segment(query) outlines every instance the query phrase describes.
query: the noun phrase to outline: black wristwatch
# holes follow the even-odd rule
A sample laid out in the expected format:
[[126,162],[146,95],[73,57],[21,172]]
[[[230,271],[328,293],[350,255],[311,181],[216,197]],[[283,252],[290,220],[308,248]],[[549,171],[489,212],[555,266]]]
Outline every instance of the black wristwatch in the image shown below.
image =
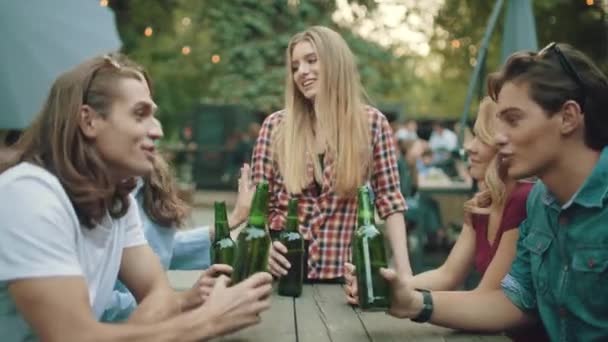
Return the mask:
[[433,304],[431,292],[429,290],[416,288],[415,290],[421,292],[423,297],[423,307],[419,314],[415,317],[410,320],[418,323],[423,323],[429,321],[432,315],[433,311]]

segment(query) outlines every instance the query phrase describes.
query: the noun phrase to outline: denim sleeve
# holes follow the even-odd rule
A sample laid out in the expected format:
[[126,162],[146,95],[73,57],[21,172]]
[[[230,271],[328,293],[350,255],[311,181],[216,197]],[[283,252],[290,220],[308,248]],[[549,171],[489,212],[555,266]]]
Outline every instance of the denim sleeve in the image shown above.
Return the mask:
[[536,309],[536,297],[532,277],[530,262],[530,251],[524,246],[523,242],[526,238],[528,234],[529,228],[526,220],[520,225],[520,232],[517,245],[517,252],[509,273],[505,276],[501,282],[501,288],[509,300],[522,311],[530,311]]
[[176,232],[173,247],[173,254],[169,268],[172,270],[197,270],[209,268],[211,261],[210,253],[211,245],[209,228],[207,225],[202,227]]
[[113,290],[111,301],[108,305],[101,318],[101,322],[118,322],[126,320],[137,307],[137,303],[135,299],[131,293],[123,286],[117,285],[114,291]]

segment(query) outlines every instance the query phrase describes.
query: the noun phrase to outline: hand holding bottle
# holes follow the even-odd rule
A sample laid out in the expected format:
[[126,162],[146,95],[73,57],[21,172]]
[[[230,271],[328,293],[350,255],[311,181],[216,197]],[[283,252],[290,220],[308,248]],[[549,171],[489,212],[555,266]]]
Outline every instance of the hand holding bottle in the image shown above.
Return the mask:
[[230,279],[223,275],[218,278],[213,289],[206,302],[198,310],[211,319],[206,322],[213,326],[217,336],[224,335],[252,325],[258,324],[261,320],[260,313],[270,308],[270,299],[272,291],[272,277],[267,272],[261,272],[253,275],[238,284],[228,287]]
[[291,266],[286,257],[285,256],[287,253],[287,249],[282,243],[278,241],[274,241],[271,246],[268,263],[269,272],[276,277],[280,277],[287,274],[288,270]]
[[278,292],[280,296],[299,297],[302,293],[303,289],[305,254],[304,250],[305,246],[303,235],[299,232],[298,207],[298,198],[290,198],[288,205],[288,209],[286,225],[279,235],[279,239],[276,245],[281,245],[285,247],[286,253],[277,259],[284,258],[288,265],[289,270],[279,278]]
[[400,275],[395,270],[388,268],[382,268],[380,271],[382,277],[388,281],[391,291],[391,305],[387,313],[397,318],[412,318],[417,316],[423,308],[423,300],[421,292],[416,291],[408,284],[410,278],[412,277],[406,274]]
[[344,290],[346,295],[346,299],[349,304],[354,305],[359,305],[358,290],[356,272],[355,266],[350,263],[345,263],[345,270],[344,275],[345,281]]
[[201,273],[202,274],[189,290],[180,293],[182,301],[182,311],[186,311],[197,307],[203,304],[212,291],[220,275],[226,275],[230,276],[232,272],[232,266],[221,264],[214,264]]

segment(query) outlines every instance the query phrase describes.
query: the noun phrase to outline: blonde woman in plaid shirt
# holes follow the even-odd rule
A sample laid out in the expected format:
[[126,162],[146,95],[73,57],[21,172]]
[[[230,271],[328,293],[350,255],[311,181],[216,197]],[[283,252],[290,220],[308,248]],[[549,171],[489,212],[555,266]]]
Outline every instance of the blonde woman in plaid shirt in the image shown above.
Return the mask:
[[[293,36],[287,48],[287,73],[284,109],[267,117],[263,124],[253,152],[252,171],[254,184],[264,179],[269,182],[271,195],[269,214],[269,228],[275,232],[284,228],[288,201],[292,196],[299,199],[300,230],[307,241],[306,277],[310,281],[342,282],[345,262],[349,261],[351,237],[356,227],[357,187],[369,183],[375,195],[375,205],[381,218],[386,221],[386,232],[389,239],[396,269],[405,274],[412,274],[407,253],[405,225],[403,217],[406,205],[400,191],[395,149],[391,128],[383,114],[376,109],[366,105],[354,57],[346,43],[339,34],[326,27],[315,26]],[[290,266],[284,255],[286,249],[280,242],[274,242],[270,253],[269,271],[276,276],[285,275]]]

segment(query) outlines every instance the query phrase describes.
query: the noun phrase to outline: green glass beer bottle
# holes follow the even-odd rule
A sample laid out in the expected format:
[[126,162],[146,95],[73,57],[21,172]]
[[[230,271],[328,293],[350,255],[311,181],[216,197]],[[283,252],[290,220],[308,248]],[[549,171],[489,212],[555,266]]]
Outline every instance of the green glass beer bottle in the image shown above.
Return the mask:
[[259,272],[266,272],[268,262],[270,243],[271,243],[269,234],[266,228],[268,207],[269,187],[267,181],[262,181],[256,186],[256,190],[252,202],[251,210],[247,226],[239,233],[237,241],[237,250],[232,279],[232,284],[236,284],[253,274]]
[[214,202],[215,222],[215,239],[212,245],[212,260],[213,264],[225,264],[233,266],[236,252],[236,244],[230,236],[225,202]]
[[278,294],[284,296],[298,297],[302,294],[303,278],[304,248],[304,240],[299,231],[298,211],[298,200],[293,198],[288,201],[288,209],[286,226],[279,236],[279,240],[287,249],[286,259],[288,260],[291,266],[287,274],[280,278],[278,288]]
[[357,280],[359,299],[359,304],[362,310],[385,310],[389,308],[390,303],[388,282],[384,279],[380,273],[380,268],[387,268],[387,260],[384,243],[384,235],[375,227],[374,212],[368,187],[359,187],[358,194],[357,229],[353,237],[352,249],[353,261],[356,268]]

